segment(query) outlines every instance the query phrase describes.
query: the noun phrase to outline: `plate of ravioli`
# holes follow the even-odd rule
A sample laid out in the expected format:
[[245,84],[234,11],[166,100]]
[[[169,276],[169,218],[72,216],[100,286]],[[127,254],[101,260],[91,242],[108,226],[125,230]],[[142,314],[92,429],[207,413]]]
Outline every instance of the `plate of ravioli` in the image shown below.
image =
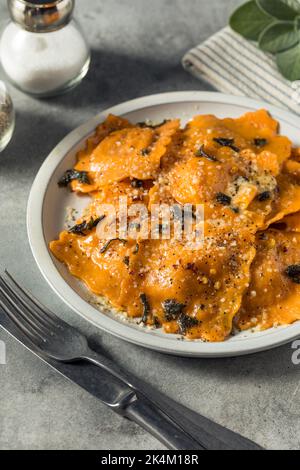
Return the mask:
[[[101,329],[133,343],[165,353],[201,357],[235,356],[265,350],[291,341],[300,335],[300,118],[268,104],[245,98],[205,92],[174,92],[140,98],[118,105],[99,114],[64,138],[46,159],[35,179],[28,202],[27,221],[29,240],[36,261],[45,278],[58,295],[77,313]],[[191,233],[201,235],[201,243],[191,243]],[[168,211],[168,219],[162,219],[162,208]],[[186,229],[186,219],[191,229],[187,235]],[[201,221],[197,216],[201,207]]]

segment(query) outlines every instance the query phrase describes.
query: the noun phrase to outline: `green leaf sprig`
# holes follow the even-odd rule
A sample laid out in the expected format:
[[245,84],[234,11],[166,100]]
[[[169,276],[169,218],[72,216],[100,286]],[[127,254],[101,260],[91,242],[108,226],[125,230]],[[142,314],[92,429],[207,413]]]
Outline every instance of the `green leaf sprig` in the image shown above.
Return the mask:
[[283,76],[289,80],[294,81],[300,79],[300,0],[251,0],[239,7],[232,15],[230,19],[230,25],[233,30],[241,35],[246,39],[258,42],[258,46],[264,51],[270,53],[275,54],[278,68]]

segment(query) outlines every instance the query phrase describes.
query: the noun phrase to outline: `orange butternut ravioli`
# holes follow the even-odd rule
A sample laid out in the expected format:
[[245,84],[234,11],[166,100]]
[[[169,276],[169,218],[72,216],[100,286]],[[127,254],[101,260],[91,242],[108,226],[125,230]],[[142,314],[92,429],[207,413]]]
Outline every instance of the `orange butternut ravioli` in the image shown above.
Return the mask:
[[179,128],[179,120],[168,121],[160,126],[155,128],[133,126],[126,121],[109,115],[108,122],[98,128],[96,132],[96,139],[87,145],[86,149],[80,152],[75,169],[81,171],[87,171],[92,185],[78,187],[75,182],[73,185],[73,190],[80,190],[84,192],[89,192],[111,183],[122,180],[128,177],[142,179],[140,180],[154,179],[158,174],[161,158],[165,153],[167,148],[171,141],[172,137]]
[[[129,317],[139,318],[150,327],[163,327],[166,333],[179,333],[190,339],[201,339],[207,341],[224,341],[232,332],[234,326],[240,329],[256,327],[268,328],[278,324],[286,324],[300,319],[299,284],[285,273],[289,265],[300,265],[300,150],[293,148],[289,138],[279,135],[278,123],[263,109],[235,119],[230,118],[220,119],[211,115],[197,115],[182,129],[177,118],[158,125],[133,124],[122,118],[110,115],[87,140],[85,148],[78,153],[75,170],[85,177],[74,177],[69,185],[73,191],[90,194],[92,200],[76,224],[85,224],[82,232],[66,229],[50,245],[51,252],[94,293],[105,298],[115,308]],[[181,240],[174,239],[134,237],[129,233],[126,239],[119,238],[108,241],[100,237],[94,221],[104,215],[102,204],[111,204],[116,210],[117,222],[120,215],[118,204],[120,196],[126,196],[129,208],[137,202],[145,205],[149,214],[153,204],[184,205],[203,204],[205,217],[203,226],[204,242],[202,247],[191,250],[190,241],[185,237]],[[172,234],[176,221],[173,217],[170,228]],[[135,218],[131,216],[128,223],[134,225]]]
[[[263,330],[274,326],[285,325],[300,319],[300,274],[297,276],[298,269],[295,270],[296,274],[293,277],[293,267],[298,266],[300,271],[300,233],[291,231],[287,232],[274,229],[269,229],[257,237],[257,253],[254,261],[251,267],[251,280],[249,288],[244,296],[242,306],[237,317],[235,322],[237,327],[243,330],[255,327]],[[288,273],[289,266],[291,271],[290,277]]]

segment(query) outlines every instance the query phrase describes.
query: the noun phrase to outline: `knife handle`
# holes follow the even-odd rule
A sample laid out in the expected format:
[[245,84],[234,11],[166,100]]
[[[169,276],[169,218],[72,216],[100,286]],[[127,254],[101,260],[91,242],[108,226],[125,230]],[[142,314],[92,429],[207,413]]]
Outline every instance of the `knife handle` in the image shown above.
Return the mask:
[[199,446],[194,449],[221,450],[256,450],[263,449],[259,445],[228,429],[175,402],[168,397],[165,397],[162,393],[146,384],[141,380],[136,378],[130,373],[123,369],[110,359],[94,350],[90,350],[88,355],[83,358],[88,361],[111,373],[116,377],[131,387],[133,394],[139,395],[139,401],[143,396],[149,403],[150,399],[154,407],[161,410],[164,416],[168,416],[172,423],[177,423],[180,430],[185,431],[185,436],[190,436],[191,440]]
[[203,450],[203,448],[192,438],[179,427],[162,411],[149,400],[136,394],[135,394],[133,399],[124,409],[123,413],[127,418],[136,423],[160,441],[170,450]]

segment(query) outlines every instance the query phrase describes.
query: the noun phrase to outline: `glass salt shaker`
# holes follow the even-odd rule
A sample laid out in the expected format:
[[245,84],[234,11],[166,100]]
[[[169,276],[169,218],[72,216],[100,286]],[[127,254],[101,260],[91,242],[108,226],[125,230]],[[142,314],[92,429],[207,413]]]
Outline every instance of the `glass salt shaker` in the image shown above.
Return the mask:
[[56,95],[71,89],[81,81],[88,71],[90,62],[90,49],[79,26],[72,17],[75,0],[8,0],[8,8],[12,19],[3,31],[0,43],[0,60],[7,76],[16,87],[29,94],[39,97],[44,97]]
[[15,122],[15,115],[12,101],[7,91],[5,84],[0,80],[0,153],[7,146],[12,136],[14,130]]

